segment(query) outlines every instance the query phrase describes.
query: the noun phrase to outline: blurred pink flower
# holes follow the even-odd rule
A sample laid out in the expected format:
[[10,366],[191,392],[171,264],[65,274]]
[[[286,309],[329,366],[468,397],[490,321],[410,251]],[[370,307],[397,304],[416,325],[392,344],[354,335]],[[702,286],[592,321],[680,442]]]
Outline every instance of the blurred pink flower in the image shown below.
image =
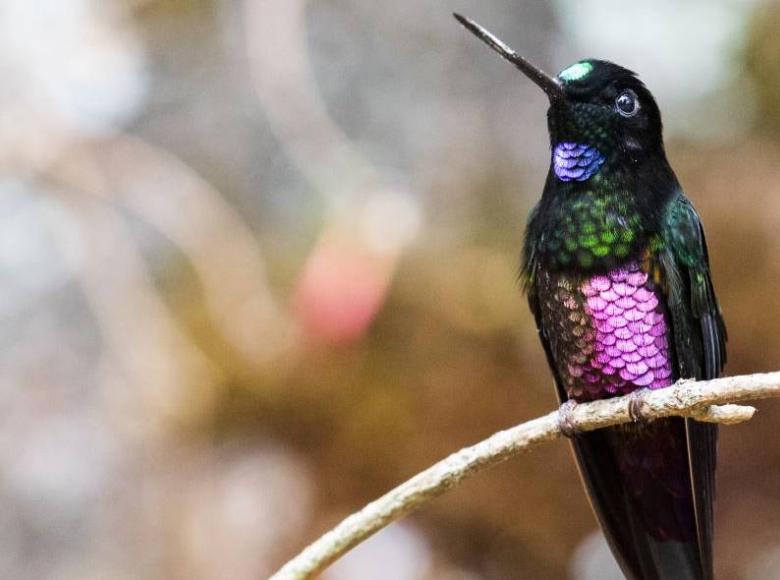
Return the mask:
[[310,256],[299,279],[295,290],[293,308],[297,319],[307,337],[315,341],[333,344],[353,342],[362,337],[378,313],[383,303],[389,283],[388,264],[382,259],[349,247],[344,242],[322,241]]

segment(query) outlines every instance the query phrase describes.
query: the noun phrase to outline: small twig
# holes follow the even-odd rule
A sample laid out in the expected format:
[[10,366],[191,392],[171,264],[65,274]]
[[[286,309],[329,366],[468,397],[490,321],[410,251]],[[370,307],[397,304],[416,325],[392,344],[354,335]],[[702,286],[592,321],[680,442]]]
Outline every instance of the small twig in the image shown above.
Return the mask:
[[[301,580],[313,577],[352,548],[392,522],[453,487],[463,479],[537,445],[561,437],[559,411],[553,412],[498,433],[475,445],[461,450],[425,470],[348,517],[305,549],[281,568],[270,580]],[[698,382],[688,380],[680,381],[668,388],[642,391],[640,395],[626,396],[577,405],[567,413],[566,422],[575,430],[588,431],[629,422],[639,413],[643,419],[654,419],[671,416],[683,416],[706,422],[733,424],[749,420],[755,412],[755,408],[730,403],[780,396],[780,372],[738,376]]]

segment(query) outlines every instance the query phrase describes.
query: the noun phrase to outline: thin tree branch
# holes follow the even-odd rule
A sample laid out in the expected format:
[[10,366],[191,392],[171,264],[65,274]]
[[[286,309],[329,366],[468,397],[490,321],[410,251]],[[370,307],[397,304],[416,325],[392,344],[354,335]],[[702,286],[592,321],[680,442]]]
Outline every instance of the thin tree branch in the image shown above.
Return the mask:
[[[560,424],[564,417],[559,410],[497,433],[475,445],[461,450],[425,470],[348,517],[305,549],[281,568],[270,580],[301,580],[313,577],[348,551],[378,531],[431,499],[441,495],[467,477],[542,443],[554,440],[562,436]],[[566,410],[566,426],[578,431],[588,431],[633,421],[638,415],[645,419],[654,419],[671,416],[689,417],[700,421],[731,424],[749,420],[755,412],[755,408],[726,403],[732,403],[780,396],[780,372],[738,376],[698,382],[687,380],[679,381],[669,388],[639,391],[635,394],[577,405]]]

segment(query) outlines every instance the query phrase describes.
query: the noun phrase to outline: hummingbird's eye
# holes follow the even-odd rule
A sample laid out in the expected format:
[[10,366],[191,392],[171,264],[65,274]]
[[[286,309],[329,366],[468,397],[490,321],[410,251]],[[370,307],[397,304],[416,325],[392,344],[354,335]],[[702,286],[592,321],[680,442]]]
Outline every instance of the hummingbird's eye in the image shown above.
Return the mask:
[[636,93],[630,89],[624,91],[616,98],[615,105],[620,114],[625,117],[633,117],[639,110],[639,102]]

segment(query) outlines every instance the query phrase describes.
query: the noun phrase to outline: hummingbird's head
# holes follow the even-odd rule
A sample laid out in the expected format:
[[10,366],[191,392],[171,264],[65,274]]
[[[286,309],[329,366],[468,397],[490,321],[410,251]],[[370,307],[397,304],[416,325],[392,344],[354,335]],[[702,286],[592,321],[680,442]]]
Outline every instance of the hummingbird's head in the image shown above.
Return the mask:
[[652,95],[633,72],[608,61],[590,59],[580,61],[566,68],[556,77],[551,77],[525,59],[481,26],[456,13],[455,18],[464,26],[519,69],[546,93],[550,101],[548,124],[553,155],[553,170],[562,181],[585,181],[597,172],[607,160],[630,163],[663,154],[662,127],[659,109]]
[[632,160],[663,150],[661,121],[659,109],[651,93],[632,71],[608,61],[589,59],[577,62],[561,71],[553,81],[560,87],[560,92],[550,99],[551,103],[548,113],[548,122],[552,146],[565,142],[573,142],[597,148],[605,154],[618,154],[622,152]]

